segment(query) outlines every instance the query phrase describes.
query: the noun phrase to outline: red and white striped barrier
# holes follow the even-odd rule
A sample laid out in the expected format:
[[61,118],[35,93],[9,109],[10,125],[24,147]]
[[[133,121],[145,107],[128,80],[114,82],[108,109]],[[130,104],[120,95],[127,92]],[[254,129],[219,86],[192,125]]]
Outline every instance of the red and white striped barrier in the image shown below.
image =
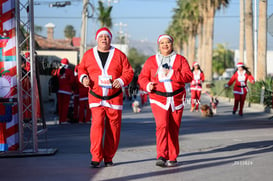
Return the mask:
[[[17,75],[16,66],[17,65],[16,58],[16,31],[15,27],[16,23],[15,14],[15,0],[0,0],[0,15],[1,19],[0,24],[0,34],[2,38],[4,37],[7,39],[1,39],[0,48],[0,67],[1,73],[5,72],[0,78],[0,88],[4,89],[0,91],[0,98],[16,98],[17,96],[16,85],[17,87],[17,80],[16,73]],[[0,151],[7,151],[5,150],[1,150],[1,145],[2,145],[2,149],[6,149],[6,145],[8,148],[8,150],[17,150],[19,146],[19,135],[18,131],[19,126],[18,119],[18,112],[17,105],[12,106],[12,121],[4,123],[0,123]],[[1,140],[5,140],[5,143],[2,143]]]

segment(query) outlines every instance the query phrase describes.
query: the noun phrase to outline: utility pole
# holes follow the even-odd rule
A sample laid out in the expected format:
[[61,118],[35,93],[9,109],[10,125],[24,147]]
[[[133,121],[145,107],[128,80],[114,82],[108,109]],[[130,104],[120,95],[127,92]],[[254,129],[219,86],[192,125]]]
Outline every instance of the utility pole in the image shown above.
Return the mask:
[[119,43],[122,44],[122,35],[124,34],[123,29],[123,27],[127,27],[127,24],[125,24],[121,22],[117,24],[115,24],[115,26],[119,26],[119,32],[118,30],[119,38]]
[[86,31],[87,27],[86,29],[87,23],[87,16],[88,12],[87,11],[87,7],[86,9],[89,0],[83,0],[83,4],[82,17],[81,34],[80,52],[80,60],[82,59],[83,55],[86,50]]

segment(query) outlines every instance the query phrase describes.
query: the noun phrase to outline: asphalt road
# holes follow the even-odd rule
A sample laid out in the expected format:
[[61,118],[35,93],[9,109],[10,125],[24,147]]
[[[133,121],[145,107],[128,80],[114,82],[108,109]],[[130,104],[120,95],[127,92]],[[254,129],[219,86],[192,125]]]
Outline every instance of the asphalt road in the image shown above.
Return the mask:
[[[245,113],[243,117],[231,114],[232,108],[231,103],[220,99],[216,116],[209,118],[202,118],[199,112],[190,113],[188,103],[185,107],[180,130],[180,154],[178,158],[178,166],[171,168],[162,168],[155,166],[156,157],[155,136],[155,125],[153,116],[149,105],[145,106],[140,113],[136,114],[131,111],[130,105],[130,101],[125,101],[123,115],[121,137],[119,148],[114,159],[115,167],[88,168],[91,158],[89,151],[90,142],[89,137],[90,124],[74,124],[56,125],[54,119],[54,115],[47,113],[48,125],[47,142],[48,148],[57,148],[59,152],[50,156],[41,156],[6,158],[0,158],[0,181],[77,181],[100,180],[116,181],[123,180],[166,180],[197,181],[201,180],[212,181],[255,181],[259,180],[264,181],[273,181],[273,120],[268,119],[272,114],[264,113],[260,110],[249,108],[245,108]],[[40,138],[40,144],[45,146],[45,138]],[[203,98],[204,103],[210,102]]]

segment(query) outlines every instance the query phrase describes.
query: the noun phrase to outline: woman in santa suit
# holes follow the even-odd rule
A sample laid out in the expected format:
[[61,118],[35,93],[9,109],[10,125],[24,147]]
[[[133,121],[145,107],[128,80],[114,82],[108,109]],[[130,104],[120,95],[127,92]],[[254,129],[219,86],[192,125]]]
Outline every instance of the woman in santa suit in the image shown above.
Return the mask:
[[170,166],[177,166],[177,157],[179,153],[179,139],[178,141],[179,132],[186,94],[185,88],[185,83],[191,82],[193,76],[186,58],[178,54],[173,51],[173,39],[170,35],[164,34],[165,35],[160,35],[157,42],[160,52],[148,58],[144,65],[139,77],[138,81],[141,88],[149,93],[150,101],[153,114],[154,114],[156,126],[157,159],[156,165],[161,167]]
[[233,89],[234,97],[234,101],[233,114],[235,114],[238,108],[239,103],[240,103],[239,114],[241,116],[243,116],[243,108],[246,97],[248,91],[247,82],[248,81],[253,84],[255,83],[254,79],[250,72],[249,71],[242,62],[240,62],[236,64],[237,68],[235,72],[229,81],[225,86],[226,88],[230,87],[235,81],[235,84]]
[[132,80],[134,73],[132,68],[125,54],[111,45],[112,34],[108,28],[105,27],[98,30],[95,38],[97,42],[97,46],[85,52],[85,53],[78,68],[78,76],[79,80],[84,86],[89,88],[89,108],[91,108],[92,117],[90,133],[90,138],[91,144],[90,151],[92,156],[91,167],[100,167],[100,162],[104,161],[106,167],[114,165],[112,160],[118,148],[121,128],[121,118],[123,106],[123,100],[122,87],[128,85]]
[[198,62],[193,62],[192,73],[193,71],[193,79],[190,86],[191,94],[191,110],[189,111],[193,112],[194,110],[194,108],[197,112],[199,108],[199,106],[201,96],[202,86],[202,82],[204,82],[204,78],[205,79],[203,71],[202,71]]
[[74,81],[74,74],[72,70],[68,68],[69,63],[68,59],[64,58],[61,61],[61,66],[58,71],[57,74],[59,84],[58,97],[58,102],[59,120],[59,124],[66,122],[69,107],[69,103],[72,93],[72,89]]

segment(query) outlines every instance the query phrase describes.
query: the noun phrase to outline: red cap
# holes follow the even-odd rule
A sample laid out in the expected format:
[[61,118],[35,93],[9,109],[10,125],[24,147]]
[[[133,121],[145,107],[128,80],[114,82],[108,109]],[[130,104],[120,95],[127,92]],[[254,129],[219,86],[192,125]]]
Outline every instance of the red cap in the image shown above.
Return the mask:
[[160,35],[157,41],[158,45],[162,39],[163,38],[168,38],[172,43],[174,41],[173,37],[169,35],[165,34],[161,34],[163,35]]
[[237,68],[240,67],[244,66],[244,63],[242,62],[238,62],[236,65]]
[[102,29],[101,27],[98,31],[97,29],[95,40],[97,40],[97,39],[100,35],[104,34],[108,35],[111,40],[112,38],[112,34],[108,28],[104,27]]
[[64,58],[61,60],[61,64],[68,65],[69,63],[69,62],[67,58]]
[[194,68],[195,65],[199,65],[199,63],[195,61],[194,61],[192,65]]

